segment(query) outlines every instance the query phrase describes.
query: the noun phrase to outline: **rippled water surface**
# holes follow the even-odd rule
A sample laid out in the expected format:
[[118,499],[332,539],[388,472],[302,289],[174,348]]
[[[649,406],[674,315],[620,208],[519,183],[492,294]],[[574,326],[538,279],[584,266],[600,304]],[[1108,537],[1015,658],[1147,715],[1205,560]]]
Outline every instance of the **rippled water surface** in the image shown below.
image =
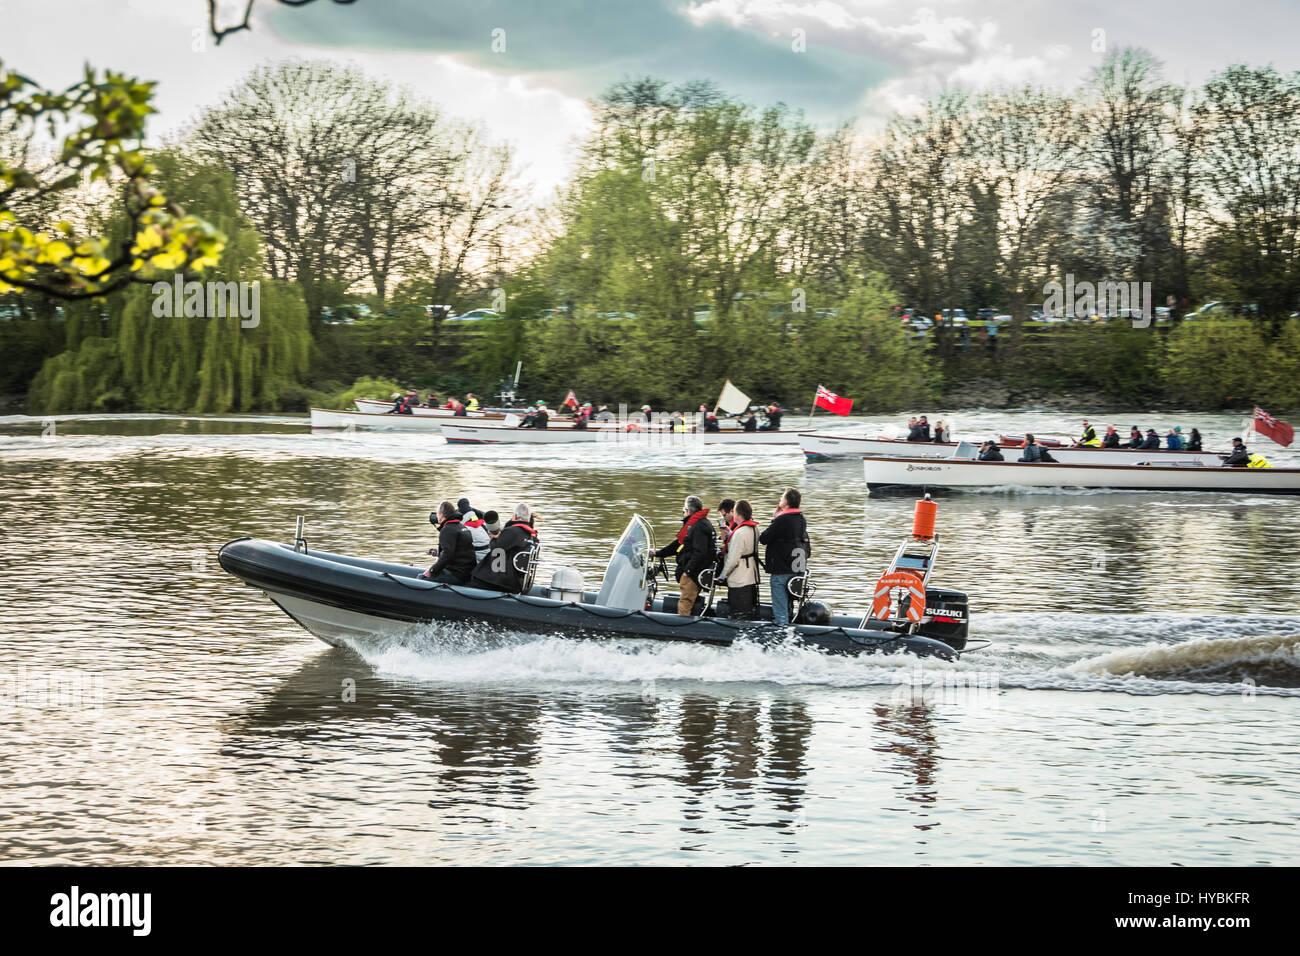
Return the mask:
[[[938,582],[970,592],[973,634],[994,644],[951,665],[896,657],[830,658],[805,649],[715,648],[529,638],[434,626],[353,650],[329,649],[217,566],[216,548],[242,534],[287,540],[300,513],[312,546],[417,564],[434,540],[426,515],[445,496],[503,510],[520,499],[537,507],[546,550],[540,580],[565,563],[597,582],[614,540],[634,510],[648,517],[664,541],[686,495],[749,497],[765,516],[786,484],[804,489],[820,595],[837,609],[856,609],[910,524],[911,500],[867,496],[859,462],[805,465],[796,448],[639,450],[608,447],[450,447],[434,434],[311,434],[301,418],[120,417],[0,420],[0,584],[0,860],[53,863],[1067,863],[1212,865],[1300,862],[1296,807],[1300,805],[1300,503],[1286,498],[1148,493],[980,493],[941,500]],[[1077,420],[1049,410],[952,413],[964,437],[1007,431],[1074,432]],[[1126,414],[1116,424],[1199,426],[1216,448],[1240,427],[1236,417]],[[831,426],[879,432],[883,420],[856,420]]]

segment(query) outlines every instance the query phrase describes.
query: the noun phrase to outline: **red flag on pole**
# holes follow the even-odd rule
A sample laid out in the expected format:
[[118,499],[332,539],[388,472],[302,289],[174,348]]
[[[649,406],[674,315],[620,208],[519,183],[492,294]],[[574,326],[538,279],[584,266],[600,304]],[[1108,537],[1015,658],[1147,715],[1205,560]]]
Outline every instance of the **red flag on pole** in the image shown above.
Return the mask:
[[823,386],[819,385],[816,393],[815,406],[823,408],[837,415],[845,416],[850,415],[853,403],[852,399],[841,397],[831,392]]
[[570,390],[562,404],[564,406],[571,408],[576,408],[578,404],[574,391]]
[[1292,426],[1277,420],[1260,408],[1256,407],[1254,411],[1254,430],[1281,446],[1285,447],[1290,445],[1294,438],[1294,430]]

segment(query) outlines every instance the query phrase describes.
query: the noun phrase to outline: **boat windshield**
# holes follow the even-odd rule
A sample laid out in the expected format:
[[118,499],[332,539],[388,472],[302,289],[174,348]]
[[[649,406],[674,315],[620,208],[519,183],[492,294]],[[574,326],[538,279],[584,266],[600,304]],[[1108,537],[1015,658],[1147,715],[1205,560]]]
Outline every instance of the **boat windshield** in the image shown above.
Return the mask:
[[979,447],[972,443],[967,441],[963,441],[958,444],[951,457],[958,460],[972,460],[978,457]]
[[654,548],[653,532],[641,516],[634,514],[615,547],[606,570],[597,601],[599,605],[638,611],[644,608],[648,589],[652,574],[648,566],[648,552]]

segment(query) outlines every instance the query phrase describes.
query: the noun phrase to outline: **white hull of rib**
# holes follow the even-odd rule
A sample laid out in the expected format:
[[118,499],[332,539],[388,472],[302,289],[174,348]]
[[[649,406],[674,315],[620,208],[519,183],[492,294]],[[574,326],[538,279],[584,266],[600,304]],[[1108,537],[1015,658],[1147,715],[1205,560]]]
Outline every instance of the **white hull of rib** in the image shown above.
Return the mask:
[[[843,436],[824,433],[799,433],[799,442],[806,458],[816,460],[821,458],[884,457],[926,459],[951,457],[958,446],[954,443],[931,443],[859,436]],[[1222,457],[1212,452],[1181,452],[1161,450],[1066,448],[1051,447],[1047,450],[1059,462],[1065,464],[1137,464],[1147,462],[1186,462],[1199,461],[1208,466],[1220,466]],[[1002,453],[1008,461],[1018,458],[1022,451],[1017,448],[1002,448]]]
[[1257,469],[1186,465],[1085,465],[937,460],[868,457],[863,459],[864,475],[869,488],[876,491],[887,488],[962,489],[988,487],[1075,488],[1123,490],[1206,491],[1267,494],[1300,494],[1300,469],[1283,468]]
[[265,595],[308,631],[326,643],[335,646],[349,646],[383,637],[403,634],[417,625],[341,608],[299,597],[268,591]]
[[593,423],[587,429],[575,430],[565,422],[543,429],[522,428],[491,424],[444,423],[441,430],[447,441],[455,443],[494,443],[549,444],[585,442],[644,448],[682,449],[700,445],[796,445],[798,439],[795,433],[772,431],[743,432],[739,430],[689,433],[673,432],[661,427],[652,427],[629,431],[619,424],[602,425]]

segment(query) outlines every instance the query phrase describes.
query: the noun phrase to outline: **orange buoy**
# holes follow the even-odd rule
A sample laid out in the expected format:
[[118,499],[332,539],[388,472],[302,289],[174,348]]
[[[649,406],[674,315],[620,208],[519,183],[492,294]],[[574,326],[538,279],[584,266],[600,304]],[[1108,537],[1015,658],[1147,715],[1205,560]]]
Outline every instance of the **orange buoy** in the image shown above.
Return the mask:
[[915,507],[912,534],[914,538],[924,540],[933,539],[935,532],[935,524],[937,512],[937,504],[927,495],[925,499],[918,501]]
[[874,596],[871,615],[873,619],[882,620],[889,618],[892,605],[891,591],[895,588],[905,589],[911,597],[907,612],[907,620],[918,624],[924,616],[926,600],[922,579],[908,570],[900,570],[884,573],[878,581]]

